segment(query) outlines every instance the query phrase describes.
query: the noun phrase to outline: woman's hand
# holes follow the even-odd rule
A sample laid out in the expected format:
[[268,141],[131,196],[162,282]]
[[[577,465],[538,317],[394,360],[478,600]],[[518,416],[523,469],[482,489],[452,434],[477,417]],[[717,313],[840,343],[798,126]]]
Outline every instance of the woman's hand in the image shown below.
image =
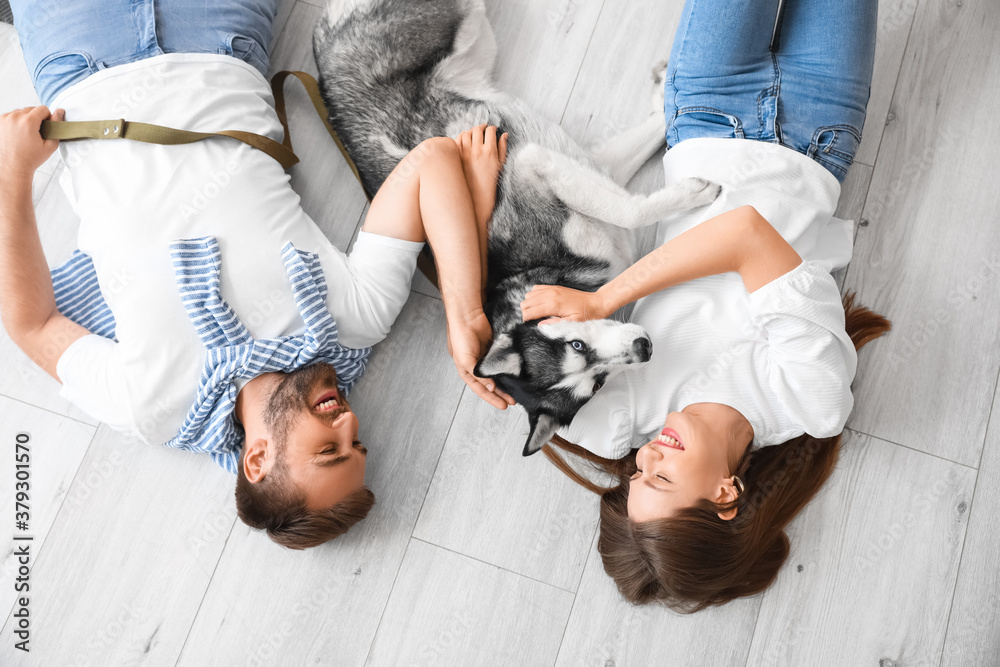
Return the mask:
[[478,222],[485,222],[491,217],[495,202],[497,181],[506,158],[507,150],[507,136],[506,132],[497,140],[497,127],[482,124],[464,132],[455,139],[461,150],[464,173],[471,193]]
[[606,318],[611,313],[599,292],[586,292],[564,287],[545,285],[536,285],[526,295],[521,304],[523,321],[527,321],[549,317],[555,319],[564,319],[578,321]]
[[448,350],[453,359],[461,378],[480,397],[498,409],[505,409],[509,405],[514,405],[514,400],[504,392],[496,387],[495,382],[489,379],[480,378],[474,375],[475,367],[488,348],[492,337],[492,329],[483,311],[465,317],[461,322],[448,322]]
[[16,178],[26,178],[30,180],[34,173],[52,154],[58,146],[58,140],[43,140],[40,133],[41,122],[45,120],[62,121],[66,113],[60,109],[52,114],[46,106],[36,106],[13,111],[0,116],[0,161],[7,175]]

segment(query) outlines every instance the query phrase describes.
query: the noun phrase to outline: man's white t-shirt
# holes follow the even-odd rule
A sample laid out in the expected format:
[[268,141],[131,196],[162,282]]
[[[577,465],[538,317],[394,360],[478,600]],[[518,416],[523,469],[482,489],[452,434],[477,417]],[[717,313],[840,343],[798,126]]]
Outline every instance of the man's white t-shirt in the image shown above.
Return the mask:
[[[64,396],[97,419],[150,443],[167,442],[177,433],[196,396],[206,352],[182,305],[167,245],[179,239],[215,236],[221,249],[221,294],[255,339],[301,334],[305,328],[294,302],[280,250],[287,243],[319,255],[328,287],[327,305],[338,325],[341,344],[355,348],[373,345],[385,337],[408,296],[413,270],[422,244],[361,232],[349,257],[334,247],[302,209],[285,170],[269,155],[226,137],[180,146],[142,144],[126,140],[63,142],[59,148],[67,168],[63,184],[80,218],[79,248],[93,259],[102,293],[117,320],[116,342],[92,334],[71,345],[56,365]],[[168,54],[99,72],[61,93],[52,106],[66,109],[66,120],[126,119],[197,131],[243,130],[283,139],[267,81],[256,69],[228,55]]]
[[722,194],[712,205],[683,214],[669,223],[660,223],[656,240],[662,244],[702,222],[743,205],[751,205],[775,227],[804,260],[800,266],[750,294],[736,272],[696,279],[658,292],[638,301],[630,320],[648,329],[653,345],[651,361],[613,376],[560,435],[606,458],[619,458],[653,438],[663,427],[667,414],[696,403],[713,402],[736,408],[752,425],[755,446],[776,445],[805,433],[821,438],[840,434],[854,404],[850,386],[856,372],[857,354],[847,333],[840,292],[830,272],[849,263],[853,244],[853,224],[833,217],[841,185],[825,168],[806,156],[776,144],[740,139],[703,138],[686,140],[669,149],[663,159],[667,184],[686,177],[701,177],[722,184]]

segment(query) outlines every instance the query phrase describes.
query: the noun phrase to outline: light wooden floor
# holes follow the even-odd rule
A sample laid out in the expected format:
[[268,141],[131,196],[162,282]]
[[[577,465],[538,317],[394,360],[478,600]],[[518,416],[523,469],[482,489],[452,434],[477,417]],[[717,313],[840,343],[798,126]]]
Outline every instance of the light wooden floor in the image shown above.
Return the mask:
[[[0,501],[0,604],[5,613],[0,650],[2,665],[796,665],[1000,665],[1000,533],[991,522],[1000,511],[1000,414],[992,415],[1000,369],[1000,187],[998,106],[1000,102],[1000,16],[990,0],[883,0],[875,76],[862,148],[844,189],[840,214],[861,221],[845,286],[895,322],[894,334],[864,350],[855,387],[857,405],[835,477],[792,527],[793,552],[774,587],[761,596],[690,616],[626,605],[617,595],[595,552],[597,499],[565,479],[541,457],[520,458],[527,423],[522,412],[497,413],[464,389],[446,353],[442,304],[432,288],[418,279],[412,298],[353,397],[370,450],[369,483],[380,500],[372,516],[342,540],[304,553],[281,550],[234,519],[233,479],[202,456],[137,444],[95,422],[57,396],[57,385],[39,372],[0,333],[0,438],[10,453],[16,432],[30,431],[33,443],[32,653],[13,650],[13,456],[4,455]],[[641,119],[649,109],[651,63],[667,55],[682,0],[494,0],[487,2],[500,47],[497,80],[581,141],[600,140]],[[292,172],[306,208],[341,247],[347,247],[363,214],[364,200],[302,96],[292,96],[292,128],[304,163]],[[76,223],[55,179],[61,167],[50,162],[37,175],[35,197],[44,242],[52,264],[65,258],[73,248]],[[273,60],[275,67],[313,70],[310,34],[320,9],[309,1],[282,1]],[[0,31],[0,86],[3,110],[33,103],[14,35]],[[632,186],[652,188],[662,177],[654,160]]]

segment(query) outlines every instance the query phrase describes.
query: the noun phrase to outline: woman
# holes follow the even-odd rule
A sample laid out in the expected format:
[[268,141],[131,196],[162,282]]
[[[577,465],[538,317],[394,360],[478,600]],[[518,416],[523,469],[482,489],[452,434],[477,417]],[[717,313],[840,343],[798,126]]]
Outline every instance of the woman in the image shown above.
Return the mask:
[[619,477],[618,486],[607,490],[584,479],[549,447],[547,453],[565,473],[602,495],[599,549],[606,569],[626,598],[635,603],[659,601],[688,612],[762,591],[773,581],[790,548],[784,528],[821,487],[836,462],[840,433],[853,406],[850,384],[856,371],[856,348],[888,330],[889,322],[841,297],[830,272],[850,261],[852,225],[832,217],[863,126],[871,79],[877,9],[875,0],[800,0],[784,4],[778,0],[687,0],[673,45],[665,90],[668,150],[664,160],[667,181],[694,175],[721,183],[723,195],[706,211],[697,212],[659,229],[659,247],[595,294],[542,285],[530,291],[521,307],[525,318],[599,319],[640,298],[631,319],[647,328],[653,339],[653,360],[632,372],[613,379],[580,413],[556,444]]

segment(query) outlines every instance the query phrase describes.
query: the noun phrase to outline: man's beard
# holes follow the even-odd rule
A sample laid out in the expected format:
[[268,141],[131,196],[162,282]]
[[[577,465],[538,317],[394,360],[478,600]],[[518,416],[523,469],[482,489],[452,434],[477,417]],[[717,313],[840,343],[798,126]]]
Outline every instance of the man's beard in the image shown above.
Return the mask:
[[284,375],[268,398],[267,406],[262,415],[263,421],[271,436],[275,440],[280,452],[284,450],[287,438],[297,419],[303,411],[310,412],[315,408],[311,403],[311,399],[317,387],[324,386],[337,390],[339,408],[325,416],[334,420],[349,409],[338,388],[336,372],[331,365],[324,363],[317,363]]

